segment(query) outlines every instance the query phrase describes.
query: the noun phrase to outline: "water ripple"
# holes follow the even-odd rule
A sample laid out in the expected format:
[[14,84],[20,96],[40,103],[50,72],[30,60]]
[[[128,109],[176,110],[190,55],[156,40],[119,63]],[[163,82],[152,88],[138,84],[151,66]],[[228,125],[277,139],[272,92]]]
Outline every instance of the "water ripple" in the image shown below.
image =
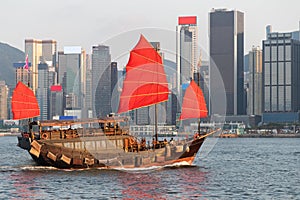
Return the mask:
[[300,174],[299,170],[300,162],[300,139],[255,138],[251,139],[219,139],[213,150],[203,158],[198,154],[193,167],[171,166],[138,170],[134,169],[129,170],[125,169],[114,170],[108,169],[62,170],[50,167],[35,166],[27,152],[13,146],[16,142],[12,137],[0,139],[0,151],[5,153],[0,154],[0,199],[300,199]]

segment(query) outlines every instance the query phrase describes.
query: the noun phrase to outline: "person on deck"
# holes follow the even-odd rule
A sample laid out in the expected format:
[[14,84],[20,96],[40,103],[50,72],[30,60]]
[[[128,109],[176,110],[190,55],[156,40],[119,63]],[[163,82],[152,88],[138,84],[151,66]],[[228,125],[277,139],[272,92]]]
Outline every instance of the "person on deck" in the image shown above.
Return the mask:
[[172,137],[170,140],[170,145],[174,145],[174,141]]
[[168,143],[166,137],[164,140],[164,145],[166,145]]
[[155,149],[157,142],[154,137],[152,141],[153,147],[153,149]]
[[198,139],[200,136],[200,135],[197,131],[194,135],[194,140]]

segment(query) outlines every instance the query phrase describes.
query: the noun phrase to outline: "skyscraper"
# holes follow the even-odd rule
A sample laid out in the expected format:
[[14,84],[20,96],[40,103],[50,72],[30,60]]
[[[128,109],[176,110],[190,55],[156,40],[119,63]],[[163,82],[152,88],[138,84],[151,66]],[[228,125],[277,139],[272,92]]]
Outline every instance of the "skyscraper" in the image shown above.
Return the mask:
[[0,81],[0,120],[2,120],[7,119],[8,115],[7,103],[8,99],[8,94],[9,90],[7,84],[6,86],[5,81]]
[[209,14],[209,26],[210,60],[210,90],[214,90],[216,86],[214,79],[216,72],[212,70],[215,66],[220,73],[224,83],[227,104],[226,107],[226,115],[240,115],[245,114],[244,85],[244,65],[243,61],[244,57],[244,15],[242,12],[234,10],[229,12],[227,9],[214,9]]
[[91,55],[88,55],[87,53],[86,60],[86,76],[85,93],[84,97],[85,107],[84,105],[86,112],[86,116],[83,117],[91,118],[93,117],[92,110],[93,112],[92,95],[93,95],[92,88],[92,76],[91,59]]
[[177,89],[179,95],[180,93],[181,84],[188,83],[193,76],[194,72],[197,72],[197,55],[198,57],[197,50],[198,33],[197,20],[197,16],[184,16],[178,18],[178,25],[176,29],[176,38],[177,36],[176,45],[176,53],[177,59],[176,57],[177,69]]
[[249,52],[249,87],[247,97],[247,114],[250,115],[261,115],[262,111],[262,95],[263,97],[262,88],[262,50],[258,47],[254,47],[251,49],[253,50]]
[[100,45],[96,46],[92,46],[92,81],[93,103],[94,107],[93,111],[93,115],[96,117],[104,117],[110,113],[111,111],[111,59],[110,50],[108,46]]
[[49,118],[52,119],[53,119],[54,116],[59,116],[63,115],[63,97],[62,86],[60,85],[52,85],[50,88],[50,96],[49,105],[50,103],[49,110],[50,110],[49,114]]
[[[32,78],[32,74],[29,69],[24,69],[24,67],[25,63],[23,62],[16,62],[18,63],[13,63],[13,67],[15,68],[16,72],[16,84],[20,81],[26,85],[30,85]],[[29,67],[31,67],[31,63],[28,63]]]
[[[300,90],[299,92],[300,84],[300,42],[297,38],[293,38],[295,32],[284,33],[272,32],[268,34],[268,39],[263,41],[263,97],[264,95],[263,104],[263,109],[265,117],[263,116],[264,120],[268,120],[268,114],[285,113],[297,113],[300,109]],[[272,118],[272,120],[288,120],[281,117],[281,119]]]
[[56,64],[57,43],[53,40],[42,40],[30,39],[26,39],[25,42],[25,54],[28,55],[28,59],[31,63],[30,72],[32,76],[30,87],[32,87],[34,91],[34,93],[38,86],[38,65],[41,61],[44,63],[46,63],[50,66],[55,66]]
[[117,87],[118,77],[118,73],[117,62],[111,62],[111,94],[113,94],[113,91],[119,89],[117,88],[118,86]]
[[38,66],[38,72],[39,70],[38,77],[38,86],[37,90],[36,95],[38,102],[40,110],[40,113],[39,120],[47,120],[50,118],[48,117],[49,111],[49,103],[48,105],[49,99],[49,72],[48,65],[45,63],[40,63]]
[[63,88],[64,100],[64,107],[66,107],[66,98],[68,95],[68,101],[74,101],[67,105],[72,105],[72,108],[82,108],[84,103],[82,98],[83,94],[82,88],[84,87],[83,83],[85,83],[85,70],[86,66],[85,55],[85,51],[79,46],[68,46],[64,48],[64,52],[58,52],[58,78],[59,84],[61,84]]

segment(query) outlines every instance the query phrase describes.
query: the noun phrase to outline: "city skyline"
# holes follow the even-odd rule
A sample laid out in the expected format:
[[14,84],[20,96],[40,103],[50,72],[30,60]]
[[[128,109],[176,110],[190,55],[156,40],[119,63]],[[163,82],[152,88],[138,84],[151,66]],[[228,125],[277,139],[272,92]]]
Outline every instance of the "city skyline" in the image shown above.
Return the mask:
[[[202,20],[199,14],[184,14],[176,16],[172,21],[176,21],[176,26],[174,26],[172,31],[165,27],[149,28],[140,26],[133,30],[127,29],[120,33],[112,36],[102,43],[96,45],[92,45],[92,52],[80,42],[84,41],[79,40],[77,44],[58,45],[66,41],[61,41],[54,37],[49,38],[39,37],[38,39],[29,37],[25,37],[24,53],[28,55],[29,59],[33,66],[33,74],[37,74],[37,69],[38,58],[42,62],[54,60],[49,64],[57,67],[58,83],[62,84],[64,95],[68,100],[64,101],[67,106],[69,101],[70,105],[65,108],[79,108],[86,104],[80,101],[80,94],[85,95],[84,91],[79,92],[81,86],[85,88],[87,74],[85,72],[87,67],[79,67],[81,62],[78,63],[77,58],[72,60],[75,62],[66,62],[60,56],[62,53],[61,49],[64,48],[64,52],[70,48],[78,48],[80,53],[91,55],[91,65],[93,72],[91,78],[92,84],[91,89],[94,94],[93,102],[99,102],[94,99],[101,99],[101,105],[105,103],[107,110],[111,107],[109,102],[110,96],[105,94],[106,101],[99,91],[110,90],[103,93],[106,94],[111,93],[110,73],[103,73],[109,70],[108,66],[113,62],[118,63],[119,69],[123,68],[127,62],[129,54],[129,48],[133,46],[138,35],[142,34],[149,38],[150,44],[154,41],[161,44],[159,49],[163,52],[163,57],[169,61],[176,61],[177,65],[178,76],[180,75],[188,81],[197,70],[196,66],[200,66],[201,60],[207,61],[209,59],[211,69],[212,61],[216,64],[218,69],[217,73],[208,73],[214,77],[214,82],[219,84],[216,78],[219,72],[224,84],[224,89],[226,97],[227,107],[226,115],[241,115],[246,114],[246,109],[245,105],[246,101],[244,78],[244,54],[249,51],[245,47],[247,42],[246,37],[246,13],[239,9],[233,9],[224,6],[220,8],[214,7],[208,12],[209,18],[208,20],[209,24],[206,29],[198,23]],[[75,88],[78,89],[74,92],[74,84],[72,83],[75,79],[74,74],[66,71],[66,63],[76,70],[80,68],[80,74],[85,78]],[[266,38],[266,33],[280,33],[280,29],[276,30],[271,23],[263,27],[264,35],[260,40],[263,45]],[[207,31],[209,42],[208,48],[203,45],[198,38],[198,32],[201,30]],[[80,26],[80,20],[71,20],[69,24],[71,27],[74,21],[79,27],[78,32],[88,32],[96,28],[91,24],[86,28]],[[100,103],[94,107],[101,113],[92,112],[97,116],[104,116],[112,111],[104,110],[102,114]],[[107,53],[103,54],[102,50],[96,53],[96,47],[103,47],[107,48]],[[37,88],[38,79],[33,77],[32,80],[33,90]],[[184,84],[183,80],[178,79],[177,90]],[[115,27],[111,25],[111,29],[105,30],[108,32],[113,31]],[[169,13],[161,18],[164,21],[169,15]],[[76,1],[74,5],[81,5],[81,1]],[[293,30],[297,32],[299,37],[299,27]],[[55,17],[49,21],[49,25],[55,20]],[[183,58],[189,61],[187,63],[183,62]],[[57,33],[65,34],[63,30]],[[39,96],[42,96],[40,87]],[[171,49],[168,45],[175,46]],[[87,64],[86,59],[82,62]],[[58,55],[57,65],[56,65],[56,59]],[[174,12],[170,11],[170,16]],[[127,25],[132,25],[133,21]],[[35,27],[40,27],[37,23]],[[69,37],[71,42],[73,37]],[[263,46],[251,44],[253,46]],[[74,54],[73,50],[69,54]],[[170,55],[174,59],[169,59]],[[66,73],[66,77],[61,75]],[[40,29],[42,33],[45,30]],[[199,38],[205,38],[200,35]],[[77,14],[72,17],[76,18]],[[90,40],[86,36],[86,40]],[[106,63],[102,63],[104,59]],[[198,53],[200,49],[200,56]]]
[[[210,11],[214,8],[224,8],[240,10],[245,13],[245,52],[251,51],[252,46],[262,46],[262,40],[265,39],[265,27],[270,24],[275,32],[299,30],[299,22],[300,18],[296,9],[300,3],[291,0],[289,4],[283,4],[269,1],[261,2],[252,1],[247,2],[221,1],[215,0],[207,2],[196,2],[168,1],[160,2],[156,1],[139,3],[138,1],[122,2],[110,1],[103,3],[96,1],[91,1],[87,3],[81,0],[71,1],[51,1],[51,4],[45,4],[47,9],[40,6],[38,1],[34,0],[23,2],[13,0],[2,3],[3,10],[0,14],[1,19],[7,22],[2,21],[2,30],[7,30],[0,33],[0,42],[7,43],[24,51],[24,39],[36,38],[45,39],[53,39],[57,41],[59,50],[66,46],[80,45],[85,49],[87,53],[91,53],[93,45],[103,44],[108,45],[105,41],[109,41],[113,37],[135,30],[140,33],[141,29],[152,28],[174,32],[174,40],[162,40],[159,35],[155,35],[149,39],[161,42],[162,49],[167,49],[175,52],[175,30],[178,16],[186,16],[193,15],[197,16],[197,23],[199,27],[199,41],[200,46],[207,50],[208,48],[208,16]],[[112,46],[112,60],[122,54]],[[155,16],[152,11],[147,14],[146,10],[150,11],[156,9]],[[128,53],[130,46],[124,47]],[[171,4],[170,9],[165,7]],[[282,14],[278,15],[280,10]]]

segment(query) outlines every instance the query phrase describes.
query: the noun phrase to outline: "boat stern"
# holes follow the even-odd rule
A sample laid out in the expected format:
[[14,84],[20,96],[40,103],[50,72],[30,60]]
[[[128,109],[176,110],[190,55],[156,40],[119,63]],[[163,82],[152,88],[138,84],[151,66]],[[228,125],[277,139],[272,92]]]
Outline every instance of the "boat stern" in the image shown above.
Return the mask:
[[23,149],[26,150],[30,150],[31,146],[30,143],[30,139],[29,134],[24,133],[23,132],[21,136],[18,136],[18,142],[17,146],[18,146]]

